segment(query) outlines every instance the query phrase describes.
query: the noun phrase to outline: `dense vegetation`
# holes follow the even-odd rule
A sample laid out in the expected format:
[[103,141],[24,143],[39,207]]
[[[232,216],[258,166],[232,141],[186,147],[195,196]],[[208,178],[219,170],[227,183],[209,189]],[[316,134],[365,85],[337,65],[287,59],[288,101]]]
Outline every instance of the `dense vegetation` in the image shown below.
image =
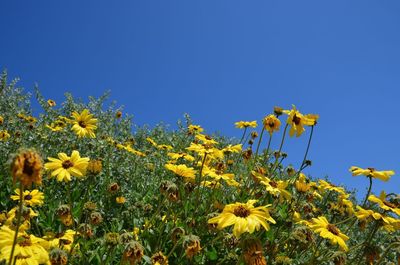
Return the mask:
[[[17,79],[9,82],[4,71],[0,82],[0,264],[269,264],[398,264],[400,247],[400,200],[398,194],[371,195],[370,189],[360,203],[343,187],[336,186],[327,180],[313,179],[301,172],[312,163],[307,156],[313,133],[317,128],[318,115],[300,113],[294,106],[287,111],[275,106],[273,113],[263,118],[258,126],[256,121],[237,122],[236,126],[243,131],[243,138],[235,140],[205,134],[203,128],[193,123],[187,115],[175,131],[167,130],[162,124],[152,129],[133,125],[132,119],[113,103],[105,107],[106,95],[85,103],[67,94],[65,102],[59,103],[43,97],[37,88],[34,95],[42,108],[38,117],[32,115],[30,95],[17,86]],[[299,156],[299,169],[284,165],[287,154],[283,152],[286,137],[310,137],[304,155]],[[367,168],[351,167],[349,175],[363,175],[371,187],[374,181],[388,181],[394,172]]]

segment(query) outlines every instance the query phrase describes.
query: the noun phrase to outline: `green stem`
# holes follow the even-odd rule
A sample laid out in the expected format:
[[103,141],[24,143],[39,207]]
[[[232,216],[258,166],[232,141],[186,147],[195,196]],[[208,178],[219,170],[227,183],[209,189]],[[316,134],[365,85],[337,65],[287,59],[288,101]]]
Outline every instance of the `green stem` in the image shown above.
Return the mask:
[[376,264],[377,265],[378,265],[382,262],[384,258],[391,248],[397,245],[400,245],[400,242],[394,242],[388,246],[382,254]]
[[269,156],[270,145],[271,143],[272,137],[272,133],[268,134],[270,135],[267,147],[266,155],[267,153],[267,159]]
[[257,159],[259,148],[262,141],[263,133],[264,135],[265,128],[263,127],[259,138],[256,150],[255,159]]
[[379,223],[376,221],[375,220],[375,224],[370,234],[366,240],[364,242],[365,247],[361,250],[359,255],[358,258],[359,256],[357,263],[357,265],[361,264],[362,259],[363,255],[362,255],[366,248],[368,243],[371,242],[371,241],[373,237],[377,231],[379,227]]
[[246,126],[243,133],[243,134],[240,140],[240,142],[241,144],[246,134],[247,128]]
[[372,188],[372,178],[371,176],[367,177],[369,178],[369,182],[370,182],[367,194],[362,205],[363,209],[364,208],[366,204]]
[[201,168],[200,168],[198,180],[196,181],[197,183],[196,198],[197,203],[195,204],[197,205],[199,204],[200,194],[199,195],[200,189],[201,180],[202,176],[202,173],[206,159],[207,155],[207,153],[205,153],[202,162]]
[[[285,126],[282,138],[278,152],[279,156],[280,155],[284,142],[286,134],[287,129],[289,124],[285,124],[287,125]],[[278,160],[278,155],[275,160],[275,162],[272,169],[273,169],[273,170],[271,174],[272,175],[274,174],[277,168]]]
[[310,146],[313,134],[314,126],[311,126],[311,131],[307,146],[305,154],[302,162],[300,168],[301,169],[305,163],[305,161],[306,161]]
[[22,215],[23,203],[23,195],[24,189],[22,182],[20,185],[20,189],[19,206],[17,216],[16,230],[15,231],[13,243],[8,264],[11,265],[13,262],[13,257],[15,249],[16,244],[17,244],[19,228],[21,220]]

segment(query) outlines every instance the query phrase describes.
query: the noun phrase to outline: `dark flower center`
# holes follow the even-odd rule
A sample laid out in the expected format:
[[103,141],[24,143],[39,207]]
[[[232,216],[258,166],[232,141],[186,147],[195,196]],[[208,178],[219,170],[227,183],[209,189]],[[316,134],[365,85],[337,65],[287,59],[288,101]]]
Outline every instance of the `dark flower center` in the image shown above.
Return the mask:
[[32,157],[30,160],[29,158],[25,156],[25,159],[23,169],[23,173],[29,176],[32,176],[34,172],[34,162],[32,162]]
[[396,205],[388,201],[384,200],[383,203],[387,206],[391,208],[396,208]]
[[295,114],[292,119],[293,123],[296,123],[294,124],[299,125],[301,120],[299,117],[298,118],[296,114]]
[[269,183],[272,187],[277,188],[278,184],[274,181],[270,181]]
[[24,195],[24,200],[31,200],[32,198],[33,197],[29,194],[25,196]]
[[85,121],[79,121],[78,123],[80,127],[85,128],[88,126],[86,124]]
[[328,224],[327,227],[328,231],[329,231],[335,235],[338,236],[340,232],[339,232],[338,228],[334,225],[332,224]]
[[240,217],[245,218],[249,216],[250,215],[250,211],[243,206],[239,206],[235,208],[233,213],[235,214],[233,215]]
[[67,160],[62,163],[62,167],[65,169],[67,169],[74,166],[74,164],[69,160]]
[[29,236],[24,236],[26,235],[19,237],[18,240],[18,245],[21,246],[31,246],[32,244],[32,243]]

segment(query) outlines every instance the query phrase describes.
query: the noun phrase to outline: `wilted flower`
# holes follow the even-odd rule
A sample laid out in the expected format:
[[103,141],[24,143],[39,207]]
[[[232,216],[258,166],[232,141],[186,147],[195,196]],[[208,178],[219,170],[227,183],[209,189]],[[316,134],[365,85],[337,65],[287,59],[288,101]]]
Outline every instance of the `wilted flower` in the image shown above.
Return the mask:
[[127,261],[132,265],[139,263],[140,263],[144,254],[144,249],[142,245],[138,242],[136,241],[131,241],[125,245],[125,249],[123,253],[123,260]]
[[263,254],[263,249],[260,240],[254,238],[251,238],[247,239],[242,242],[243,248],[243,258],[246,264],[251,265],[266,265],[267,263],[265,258]]
[[21,151],[14,159],[11,165],[11,169],[13,177],[14,182],[18,180],[25,186],[29,186],[34,183],[40,185],[42,180],[42,170],[43,166],[41,158],[37,152],[33,150],[28,150],[24,151]]
[[198,236],[192,235],[187,235],[189,236],[185,236],[183,243],[183,247],[185,250],[186,256],[190,259],[199,252],[200,252],[201,248],[200,243],[200,239]]
[[153,254],[151,258],[152,265],[167,265],[169,264],[168,259],[162,252],[158,252],[154,254]]

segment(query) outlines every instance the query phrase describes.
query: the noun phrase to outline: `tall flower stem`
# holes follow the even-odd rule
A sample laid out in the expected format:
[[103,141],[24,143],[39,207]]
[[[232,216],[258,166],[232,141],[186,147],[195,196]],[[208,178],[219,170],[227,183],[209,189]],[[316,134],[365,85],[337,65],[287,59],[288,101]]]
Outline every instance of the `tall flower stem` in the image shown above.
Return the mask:
[[371,191],[372,187],[372,178],[371,176],[367,177],[369,178],[369,182],[370,182],[368,190],[366,196],[362,205],[363,209],[365,206]]
[[[285,126],[282,138],[278,152],[278,154],[280,154],[284,143],[287,129],[289,124],[285,124],[287,125]],[[272,176],[275,172],[277,168],[278,160],[278,155],[275,160],[275,162],[272,169],[273,169],[271,174]]]
[[18,238],[18,234],[21,221],[23,206],[23,199],[24,187],[22,183],[20,185],[19,203],[17,217],[16,229],[15,231],[13,243],[8,264],[11,265],[13,264],[13,259],[16,243],[17,245]]
[[376,220],[375,223],[372,229],[370,234],[364,242],[365,247],[361,250],[359,255],[357,256],[359,257],[357,263],[356,263],[357,265],[361,264],[362,258],[363,257],[362,255],[365,250],[366,250],[367,246],[368,243],[371,242],[372,239],[375,234],[379,228],[379,224]]
[[247,127],[245,127],[244,131],[240,140],[240,142],[241,144],[245,136],[247,131]]
[[270,143],[271,145],[272,137],[272,133],[268,134],[270,135],[268,142],[266,154],[267,154],[267,159],[269,157]]
[[300,167],[300,171],[301,170],[306,161],[310,146],[313,134],[314,126],[311,126],[311,130],[307,146],[306,151],[304,155],[304,157]]
[[196,197],[196,201],[197,201],[196,205],[198,205],[200,198],[200,193],[199,195],[200,190],[202,175],[202,173],[206,159],[207,155],[207,153],[205,153],[202,162],[201,168],[200,168],[198,180],[196,181],[197,185]]
[[263,134],[265,130],[264,126],[263,128],[260,135],[257,146],[256,150],[255,159],[257,159],[259,148],[262,140]]

